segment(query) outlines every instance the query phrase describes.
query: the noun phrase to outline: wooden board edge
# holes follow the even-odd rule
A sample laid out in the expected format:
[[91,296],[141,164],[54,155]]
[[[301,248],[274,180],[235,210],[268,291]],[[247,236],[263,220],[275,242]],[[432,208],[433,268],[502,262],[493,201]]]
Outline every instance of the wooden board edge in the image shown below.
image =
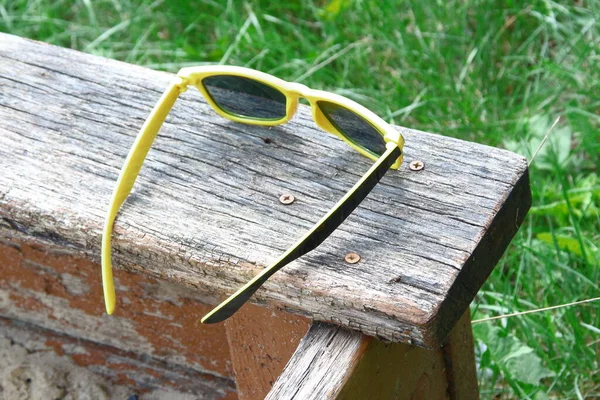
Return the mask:
[[289,361],[266,398],[272,400],[276,399],[309,398],[332,399],[336,398],[352,375],[372,339],[353,331],[330,324],[319,322],[314,322]]
[[467,312],[470,304],[481,287],[487,279],[504,253],[523,222],[532,202],[529,174],[528,168],[519,178],[482,237],[477,246],[465,263],[454,282],[446,298],[437,310],[432,313],[431,319],[423,324],[424,343],[426,347],[436,348],[442,345],[448,335],[462,315]]
[[[400,400],[431,399],[478,399],[477,379],[469,312],[467,312],[455,326],[443,347],[428,349],[402,343],[391,343],[364,336],[357,332],[345,331],[337,326],[321,323],[314,324],[268,395],[267,399],[303,399],[307,398],[357,400],[368,398],[381,399],[394,398]],[[349,338],[351,341],[337,340],[341,337]]]

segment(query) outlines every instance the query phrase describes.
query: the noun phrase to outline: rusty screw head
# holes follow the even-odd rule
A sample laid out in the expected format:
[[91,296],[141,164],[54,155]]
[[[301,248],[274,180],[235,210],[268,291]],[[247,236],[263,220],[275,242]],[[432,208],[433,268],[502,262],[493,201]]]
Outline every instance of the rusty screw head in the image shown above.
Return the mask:
[[279,198],[279,200],[282,204],[287,205],[292,203],[295,201],[295,197],[292,195],[288,193],[283,193]]
[[419,171],[423,169],[424,168],[424,164],[422,161],[416,160],[412,160],[409,165],[409,169],[413,171]]
[[344,258],[344,259],[347,263],[354,264],[358,263],[360,261],[361,257],[357,253],[351,252],[352,253],[348,253]]

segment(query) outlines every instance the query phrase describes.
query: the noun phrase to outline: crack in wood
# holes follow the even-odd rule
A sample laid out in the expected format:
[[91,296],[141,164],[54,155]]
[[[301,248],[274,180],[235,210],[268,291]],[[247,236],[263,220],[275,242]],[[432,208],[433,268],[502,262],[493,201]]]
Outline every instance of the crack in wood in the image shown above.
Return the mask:
[[[275,275],[255,296],[254,301],[358,329],[365,334],[435,347],[462,312],[494,266],[488,261],[499,258],[520,225],[530,202],[526,159],[507,151],[399,127],[406,139],[405,159],[422,159],[428,167],[415,175],[404,165],[397,171],[390,171],[347,221],[316,250]],[[117,219],[113,244],[116,267],[186,284],[211,297],[229,295],[241,283],[265,267],[333,205],[368,167],[370,162],[315,126],[308,108],[301,106],[296,118],[284,126],[268,129],[227,122],[212,112],[199,94],[191,90],[182,95],[163,127],[134,188]],[[104,212],[119,169],[136,132],[171,75],[0,34],[0,79],[11,91],[0,95],[0,167],[4,171],[0,178],[0,238],[33,239],[83,252],[97,260]],[[361,254],[361,262],[351,267],[342,260],[348,250]],[[283,192],[293,193],[298,201],[286,208],[276,198]],[[24,81],[12,78],[18,70]]]

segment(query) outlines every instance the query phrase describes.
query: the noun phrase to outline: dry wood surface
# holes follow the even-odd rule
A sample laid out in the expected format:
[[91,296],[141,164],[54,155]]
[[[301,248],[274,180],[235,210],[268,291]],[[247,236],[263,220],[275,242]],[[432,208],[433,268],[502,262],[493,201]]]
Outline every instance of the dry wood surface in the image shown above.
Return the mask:
[[402,343],[387,343],[329,324],[315,323],[304,338],[274,385],[266,399],[306,399],[353,400],[376,399],[417,400],[474,400],[479,399],[470,314],[468,310],[457,323],[440,348],[426,349]]
[[[361,205],[319,248],[275,274],[255,296],[252,301],[346,327],[386,340],[437,347],[470,303],[512,238],[531,204],[526,160],[512,152],[400,127],[406,140],[405,163],[398,171],[390,171]],[[120,268],[187,285],[199,291],[210,304],[229,295],[274,260],[321,217],[367,170],[372,162],[314,125],[308,108],[301,106],[293,122],[274,128],[255,127],[226,121],[213,112],[195,89],[191,88],[178,100],[150,152],[133,191],[116,220],[113,246],[117,294],[121,299],[127,288],[119,285]],[[104,215],[116,178],[137,132],[173,75],[168,74],[0,33],[0,239],[32,240],[98,260]],[[343,260],[348,252],[358,252],[362,261],[351,265]],[[409,171],[407,163],[419,159],[426,165],[422,171]],[[287,206],[277,200],[284,193],[292,193],[297,201]]]
[[359,333],[324,323],[315,323],[303,339],[282,373],[267,396],[266,400],[287,399],[333,399],[337,397],[351,377],[368,346],[370,340]]

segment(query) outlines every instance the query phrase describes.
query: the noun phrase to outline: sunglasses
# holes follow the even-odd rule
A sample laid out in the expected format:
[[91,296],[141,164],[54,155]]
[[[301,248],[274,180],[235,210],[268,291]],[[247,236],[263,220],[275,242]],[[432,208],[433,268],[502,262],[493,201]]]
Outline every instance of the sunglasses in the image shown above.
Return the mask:
[[275,273],[289,263],[316,248],[339,226],[362,201],[390,168],[397,169],[402,164],[404,139],[394,128],[368,109],[347,98],[330,92],[311,89],[302,84],[285,81],[271,75],[247,68],[231,66],[201,66],[181,69],[153,109],[140,131],[126,159],[115,186],[106,216],[102,240],[102,279],[106,310],[109,315],[114,312],[116,300],[111,261],[111,236],[117,212],[131,191],[146,156],[159,130],[178,97],[190,86],[195,86],[214,110],[223,117],[241,123],[266,126],[275,126],[289,121],[296,112],[300,98],[306,99],[310,104],[314,121],[324,130],[337,136],[361,154],[376,162],[330,211],[276,261],[201,319],[203,323],[216,323],[229,318]]

